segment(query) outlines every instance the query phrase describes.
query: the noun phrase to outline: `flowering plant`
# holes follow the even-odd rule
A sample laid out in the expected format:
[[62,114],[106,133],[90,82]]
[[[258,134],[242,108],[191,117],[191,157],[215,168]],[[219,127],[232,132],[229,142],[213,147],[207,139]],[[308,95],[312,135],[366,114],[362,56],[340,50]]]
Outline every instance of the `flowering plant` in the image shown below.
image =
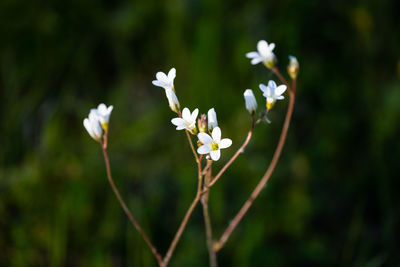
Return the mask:
[[[83,122],[84,126],[92,138],[101,144],[106,167],[108,181],[121,206],[133,225],[142,236],[155,258],[159,266],[163,267],[167,266],[195,208],[200,201],[203,208],[205,229],[209,254],[210,266],[217,267],[217,254],[224,246],[230,236],[270,178],[275,168],[283,148],[293,112],[296,90],[296,81],[299,69],[299,64],[296,58],[291,56],[287,69],[292,81],[291,85],[282,75],[276,65],[277,60],[273,51],[275,44],[269,44],[263,40],[258,42],[257,47],[258,52],[250,52],[245,55],[252,59],[250,63],[254,65],[261,62],[276,75],[283,84],[279,85],[271,79],[266,86],[261,82],[259,86],[266,100],[264,108],[257,114],[258,105],[253,91],[249,89],[244,91],[245,106],[250,115],[251,123],[247,136],[242,144],[221,169],[214,175],[212,171],[212,163],[225,157],[229,154],[232,140],[228,138],[222,138],[222,132],[217,120],[217,115],[214,108],[209,109],[207,115],[202,113],[198,119],[199,109],[195,108],[192,112],[186,107],[181,111],[174,84],[177,69],[173,68],[167,73],[157,72],[156,77],[152,82],[155,86],[164,88],[169,105],[172,111],[177,113],[178,117],[172,118],[171,123],[176,126],[176,130],[184,130],[198,168],[198,182],[196,195],[185,215],[165,255],[161,256],[157,249],[128,208],[113,181],[107,150],[109,127],[109,121],[113,106],[108,107],[104,104],[100,104],[96,109],[92,109]],[[270,112],[277,100],[284,100],[286,91],[289,96],[289,104],[279,141],[269,166],[265,173],[244,204],[218,240],[213,238],[210,216],[208,210],[208,200],[211,189],[215,185],[225,172],[244,150],[251,140],[254,128],[264,120],[268,120],[266,116]],[[221,155],[222,149],[228,150]]]

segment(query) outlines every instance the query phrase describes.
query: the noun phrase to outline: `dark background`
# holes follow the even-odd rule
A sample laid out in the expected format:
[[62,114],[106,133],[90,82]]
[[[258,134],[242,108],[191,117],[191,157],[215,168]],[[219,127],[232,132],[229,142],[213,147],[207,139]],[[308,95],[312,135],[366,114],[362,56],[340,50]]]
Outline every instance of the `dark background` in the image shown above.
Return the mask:
[[[182,106],[204,112],[215,106],[223,136],[233,139],[232,147],[223,151],[213,170],[220,169],[243,141],[249,126],[249,117],[244,107],[243,90],[253,88],[261,107],[263,99],[257,85],[277,78],[261,65],[251,66],[244,53],[256,50],[256,41],[263,39],[275,43],[279,66],[284,75],[289,53],[297,56],[301,66],[294,116],[282,156],[270,181],[219,255],[220,266],[396,266],[400,265],[400,198],[399,194],[400,124],[400,2],[395,0],[259,1],[174,0],[100,1],[90,0],[46,1],[1,0],[0,9],[0,266],[156,266],[152,256],[142,239],[129,223],[108,185],[100,146],[89,137],[82,124],[90,109],[102,102],[114,105],[110,123],[109,150],[115,180],[128,204],[161,252],[165,252],[195,192],[197,182],[195,165],[183,132],[176,131],[169,120],[176,115],[169,110],[163,89],[151,85],[156,72],[177,68],[176,89]],[[241,206],[268,166],[282,127],[287,101],[280,101],[270,114],[271,123],[259,126],[250,145],[211,192],[210,207],[215,235],[219,236]],[[201,207],[197,207],[171,261],[171,266],[207,266],[208,260]]]

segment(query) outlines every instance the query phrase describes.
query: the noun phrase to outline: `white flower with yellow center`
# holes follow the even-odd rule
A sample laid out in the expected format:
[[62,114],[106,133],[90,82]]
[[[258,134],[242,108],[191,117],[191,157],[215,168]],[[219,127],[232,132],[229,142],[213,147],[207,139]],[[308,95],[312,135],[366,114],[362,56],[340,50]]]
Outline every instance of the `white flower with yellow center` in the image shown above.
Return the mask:
[[197,132],[196,123],[196,121],[199,111],[197,108],[191,113],[189,109],[188,108],[184,108],[182,112],[182,117],[176,118],[174,118],[170,121],[176,126],[177,126],[176,130],[181,130],[185,129],[194,134]]
[[103,103],[102,103],[98,105],[97,109],[92,109],[91,111],[95,112],[98,118],[103,129],[106,130],[108,129],[109,120],[113,107],[112,105],[108,107]]
[[274,53],[273,52],[274,47],[275,49],[275,44],[273,43],[268,44],[265,40],[260,40],[257,44],[257,52],[250,52],[246,54],[246,57],[252,59],[251,62],[252,65],[255,65],[261,62],[267,67],[269,68],[273,68],[275,64],[276,58]]
[[264,85],[265,84],[260,84],[259,87],[263,92],[263,96],[266,97],[266,104],[267,110],[270,110],[273,106],[277,99],[278,100],[282,100],[285,98],[282,94],[286,91],[287,87],[288,86],[284,85],[277,86],[275,82],[271,80],[268,82],[268,86]]
[[162,72],[157,72],[156,75],[156,79],[158,80],[154,80],[152,81],[153,85],[161,87],[165,89],[165,90],[170,89],[171,89],[174,91],[175,91],[174,86],[174,80],[176,76],[176,70],[175,68],[171,68],[171,69],[168,73],[168,75]]
[[88,118],[85,118],[83,122],[83,124],[90,136],[95,140],[99,142],[101,142],[101,139],[103,134],[103,130],[100,123],[99,117],[98,117],[96,109],[92,109],[89,114]]
[[220,156],[220,149],[222,149],[230,147],[232,143],[232,139],[225,138],[221,140],[221,131],[219,127],[218,126],[213,129],[211,136],[209,134],[205,133],[202,132],[197,135],[199,140],[202,144],[196,151],[200,154],[209,154],[212,160],[216,161],[219,160]]

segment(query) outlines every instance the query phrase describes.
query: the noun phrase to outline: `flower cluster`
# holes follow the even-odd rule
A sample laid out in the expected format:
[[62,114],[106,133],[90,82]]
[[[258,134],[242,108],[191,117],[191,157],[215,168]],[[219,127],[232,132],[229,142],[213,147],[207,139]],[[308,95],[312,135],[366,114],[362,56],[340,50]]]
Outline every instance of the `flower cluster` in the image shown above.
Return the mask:
[[221,140],[221,131],[218,126],[217,115],[214,107],[208,110],[207,115],[203,114],[197,119],[199,111],[196,107],[192,112],[186,106],[181,113],[179,102],[175,93],[174,80],[176,76],[176,71],[174,67],[169,71],[168,75],[162,72],[157,72],[156,77],[157,80],[152,80],[154,85],[164,88],[168,99],[171,110],[177,113],[179,117],[173,118],[170,122],[176,126],[176,130],[186,130],[193,135],[197,135],[198,139],[198,148],[197,152],[200,154],[204,154],[209,155],[212,160],[217,161],[220,157],[220,149],[229,147],[233,142],[227,138]]
[[[273,43],[268,44],[265,40],[260,40],[257,45],[257,52],[250,52],[246,54],[246,57],[252,59],[250,64],[255,65],[261,62],[268,68],[271,69],[275,67],[276,57],[273,51],[275,44]],[[264,83],[259,84],[259,87],[263,93],[263,95],[266,99],[266,112],[268,112],[274,105],[276,101],[284,99],[283,93],[287,90],[287,86],[283,84],[278,86],[273,80],[269,80],[268,85],[262,84]],[[244,91],[244,96],[246,108],[250,114],[254,115],[257,109],[257,104],[256,99],[251,88]],[[287,68],[289,74],[292,79],[296,79],[299,69],[299,64],[296,57],[292,56],[289,56],[289,64]]]

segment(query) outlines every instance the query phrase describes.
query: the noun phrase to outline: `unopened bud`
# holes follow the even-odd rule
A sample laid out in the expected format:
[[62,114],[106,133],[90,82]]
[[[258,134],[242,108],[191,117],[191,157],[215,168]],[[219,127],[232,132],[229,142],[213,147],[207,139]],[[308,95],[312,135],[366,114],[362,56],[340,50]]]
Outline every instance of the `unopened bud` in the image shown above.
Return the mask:
[[257,108],[257,103],[254,95],[252,90],[251,89],[247,89],[246,91],[245,89],[244,96],[246,108],[250,114],[254,114]]
[[171,110],[177,113],[179,113],[180,108],[180,104],[177,97],[175,93],[172,89],[168,88],[170,89],[166,89],[165,91]]
[[198,119],[198,124],[199,132],[206,132],[207,130],[207,121],[206,116],[207,115],[203,114]]
[[289,63],[287,67],[287,70],[289,75],[292,79],[296,79],[299,71],[299,64],[297,58],[293,56],[289,56]]
[[216,127],[218,126],[217,117],[216,113],[214,109],[215,108],[213,108],[208,111],[208,130],[211,131]]

